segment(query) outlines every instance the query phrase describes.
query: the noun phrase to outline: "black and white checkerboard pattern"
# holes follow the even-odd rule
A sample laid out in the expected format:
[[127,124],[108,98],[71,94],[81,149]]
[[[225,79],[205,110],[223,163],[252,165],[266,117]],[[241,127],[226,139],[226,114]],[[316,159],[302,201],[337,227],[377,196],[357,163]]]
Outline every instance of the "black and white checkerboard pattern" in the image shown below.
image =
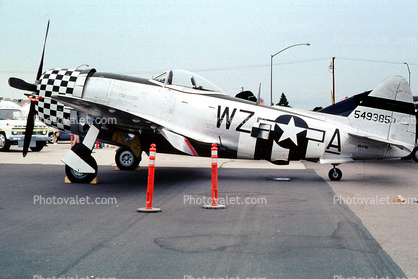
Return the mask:
[[77,78],[81,72],[80,70],[70,69],[54,69],[46,71],[41,77],[38,87],[39,95],[43,97],[43,99],[37,101],[35,107],[41,120],[48,125],[56,127],[61,130],[70,131],[70,110],[62,104],[50,98],[53,94],[72,95],[74,90]]
[[45,97],[51,97],[52,93],[64,94],[72,94],[75,87],[76,81],[82,70],[66,69],[53,69],[45,72],[41,77],[41,81],[38,87],[39,92],[40,96]]

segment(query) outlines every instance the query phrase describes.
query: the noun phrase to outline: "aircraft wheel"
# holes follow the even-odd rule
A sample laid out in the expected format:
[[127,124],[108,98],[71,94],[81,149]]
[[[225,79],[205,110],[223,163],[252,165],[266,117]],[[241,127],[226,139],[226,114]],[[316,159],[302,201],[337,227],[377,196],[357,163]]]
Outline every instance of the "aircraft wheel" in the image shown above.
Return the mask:
[[93,157],[90,157],[88,161],[85,161],[91,166],[92,166],[95,171],[94,173],[81,173],[76,171],[67,165],[65,167],[65,171],[68,178],[72,183],[89,183],[96,177],[98,169],[97,163]]
[[330,179],[330,180],[335,181],[337,181],[341,180],[342,176],[342,172],[341,170],[337,168],[334,168],[329,171],[328,175]]
[[115,156],[115,161],[117,165],[120,170],[135,170],[138,166],[140,162],[139,158],[137,158],[131,149],[127,147],[122,147],[120,148],[119,148]]
[[6,137],[4,133],[0,133],[0,151],[8,151],[10,147],[10,143],[8,139]]

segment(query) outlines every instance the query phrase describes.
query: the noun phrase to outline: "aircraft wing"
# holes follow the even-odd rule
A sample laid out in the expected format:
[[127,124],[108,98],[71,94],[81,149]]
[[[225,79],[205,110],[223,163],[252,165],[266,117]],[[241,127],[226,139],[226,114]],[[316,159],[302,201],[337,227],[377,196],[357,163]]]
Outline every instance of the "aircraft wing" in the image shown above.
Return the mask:
[[399,141],[392,140],[380,137],[365,133],[360,132],[356,132],[356,134],[352,133],[348,133],[348,135],[352,136],[352,137],[361,139],[365,139],[381,143],[388,144],[395,146],[403,150],[404,149],[409,150],[407,151],[412,152],[415,146]]
[[78,98],[67,95],[55,95],[51,98],[73,109],[91,116],[99,118],[116,118],[117,120],[113,125],[117,126],[140,129],[147,129],[145,128],[154,129],[159,127],[154,123],[146,119],[140,118],[130,113],[115,109],[104,104],[101,104]]
[[57,95],[51,97],[59,102],[76,110],[95,117],[102,118],[114,118],[117,120],[113,125],[123,129],[129,128],[136,130],[150,130],[157,131],[176,149],[184,153],[195,156],[199,156],[189,140],[193,140],[210,144],[217,140],[210,137],[202,137],[202,135],[194,135],[191,130],[176,131],[169,129],[160,123],[155,119],[115,109],[106,105],[66,95]]

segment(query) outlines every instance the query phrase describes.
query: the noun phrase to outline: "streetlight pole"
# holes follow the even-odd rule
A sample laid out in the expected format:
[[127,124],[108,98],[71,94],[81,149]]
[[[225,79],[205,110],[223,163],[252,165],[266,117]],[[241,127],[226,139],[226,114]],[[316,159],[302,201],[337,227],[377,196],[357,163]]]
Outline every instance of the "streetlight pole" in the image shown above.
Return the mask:
[[273,106],[272,94],[273,88],[273,57],[286,50],[293,47],[298,46],[304,45],[309,46],[311,45],[308,43],[299,43],[301,44],[297,44],[289,46],[281,50],[273,55],[271,55],[271,74],[270,91],[270,96],[271,106]]
[[404,62],[405,65],[407,65],[407,67],[409,75],[409,87],[411,85],[410,81],[411,75],[410,69],[408,63]]

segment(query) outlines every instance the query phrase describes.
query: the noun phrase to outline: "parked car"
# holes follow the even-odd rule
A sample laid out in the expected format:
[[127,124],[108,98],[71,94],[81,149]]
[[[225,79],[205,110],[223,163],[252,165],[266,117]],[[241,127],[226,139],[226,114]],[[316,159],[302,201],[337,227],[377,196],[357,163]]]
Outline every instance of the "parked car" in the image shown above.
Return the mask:
[[71,134],[66,132],[55,130],[57,129],[50,129],[48,132],[48,141],[49,143],[53,143],[54,134],[57,133],[58,133],[58,138],[57,136],[56,142],[61,141],[70,141],[71,139]]
[[[26,120],[27,116],[22,112],[22,108],[18,105],[10,101],[0,101],[0,151],[8,151],[11,145],[17,145],[22,148],[24,140],[26,127]],[[48,140],[47,133],[49,128],[41,122],[36,119],[29,148],[33,151],[41,151],[46,144]]]

